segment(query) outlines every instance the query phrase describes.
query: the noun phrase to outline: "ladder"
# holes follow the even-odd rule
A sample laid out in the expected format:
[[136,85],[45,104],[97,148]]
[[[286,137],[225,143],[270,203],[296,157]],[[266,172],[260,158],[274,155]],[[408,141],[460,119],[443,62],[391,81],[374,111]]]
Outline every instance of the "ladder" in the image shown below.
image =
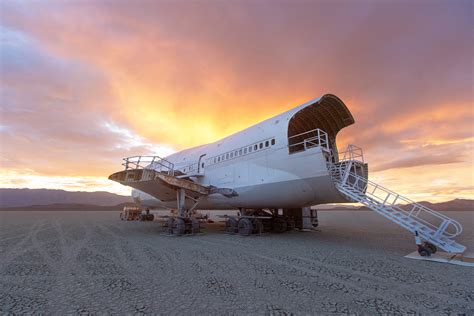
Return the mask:
[[337,162],[327,162],[331,177],[338,191],[351,201],[359,202],[381,215],[425,240],[450,253],[463,253],[466,247],[452,240],[462,232],[462,227],[460,223],[453,219],[405,197],[367,179],[367,175],[361,174],[367,167],[362,160],[355,158],[363,155],[346,154],[352,152],[354,148],[361,149],[351,145],[342,159]]

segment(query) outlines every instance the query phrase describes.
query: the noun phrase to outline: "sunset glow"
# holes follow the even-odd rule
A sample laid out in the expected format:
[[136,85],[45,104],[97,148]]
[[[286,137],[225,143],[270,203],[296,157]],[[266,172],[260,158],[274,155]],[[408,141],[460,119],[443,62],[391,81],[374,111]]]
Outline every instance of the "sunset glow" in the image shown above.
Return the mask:
[[122,157],[144,154],[166,155],[191,146],[212,142],[326,93],[332,93],[344,100],[357,122],[341,132],[337,141],[340,148],[352,143],[362,147],[369,165],[369,178],[416,200],[442,201],[458,198],[474,198],[474,136],[472,16],[472,1],[444,1],[386,2],[354,1],[277,3],[261,1],[252,4],[245,2],[197,2],[121,1],[113,2],[71,1],[25,2],[3,1],[0,5],[0,188],[53,188],[84,191],[104,190],[128,195],[129,189],[106,179],[108,175],[120,169]]

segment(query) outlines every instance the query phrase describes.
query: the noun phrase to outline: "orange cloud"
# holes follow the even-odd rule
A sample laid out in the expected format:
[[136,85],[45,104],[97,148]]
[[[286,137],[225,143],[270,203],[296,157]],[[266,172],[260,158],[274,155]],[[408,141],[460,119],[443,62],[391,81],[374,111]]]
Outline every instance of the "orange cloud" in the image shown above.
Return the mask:
[[[409,177],[408,169],[438,166],[445,172],[438,173],[424,169],[428,174],[420,177],[431,180],[431,174],[446,178],[461,177],[468,187],[474,183],[457,171],[461,166],[472,173],[472,123],[473,115],[471,66],[472,52],[471,37],[472,19],[465,14],[467,9],[460,1],[450,5],[450,10],[446,10],[447,3],[426,4],[416,3],[411,8],[395,3],[353,5],[328,3],[270,4],[219,3],[209,6],[187,3],[145,3],[118,2],[113,7],[103,3],[32,3],[26,6],[16,3],[2,3],[0,12],[3,34],[2,76],[0,147],[1,168],[27,176],[30,169],[37,176],[105,177],[120,166],[120,159],[128,155],[167,153],[216,140],[295,106],[324,93],[334,93],[342,98],[354,114],[356,124],[342,131],[338,140],[339,144],[356,143],[364,148],[370,165],[376,176],[398,172]],[[395,188],[405,188],[406,178],[392,182]],[[2,186],[13,185],[5,181]]]

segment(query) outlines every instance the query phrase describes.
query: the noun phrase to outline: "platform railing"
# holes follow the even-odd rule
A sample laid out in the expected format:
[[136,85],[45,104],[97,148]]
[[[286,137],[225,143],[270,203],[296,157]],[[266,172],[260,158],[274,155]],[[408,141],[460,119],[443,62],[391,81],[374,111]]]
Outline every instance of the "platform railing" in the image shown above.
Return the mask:
[[291,153],[304,151],[310,148],[317,147],[321,147],[323,150],[328,151],[330,150],[328,134],[320,129],[314,129],[309,131],[288,137],[289,146],[289,152]]
[[151,169],[155,170],[159,172],[164,172],[170,175],[174,175],[174,164],[167,160],[158,156],[133,156],[131,157],[123,158],[124,162],[122,164],[125,168],[125,170],[136,169]]

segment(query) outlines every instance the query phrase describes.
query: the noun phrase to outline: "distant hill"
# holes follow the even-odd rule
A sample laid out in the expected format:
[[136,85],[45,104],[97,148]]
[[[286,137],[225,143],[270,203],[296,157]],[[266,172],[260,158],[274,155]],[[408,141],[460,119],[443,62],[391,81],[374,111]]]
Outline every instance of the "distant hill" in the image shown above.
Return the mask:
[[418,202],[421,204],[425,206],[433,209],[437,211],[453,211],[462,210],[460,211],[467,210],[474,211],[474,200],[460,199],[456,199],[450,201],[438,203],[431,203],[426,201]]
[[0,208],[17,207],[21,207],[35,205],[66,204],[84,204],[100,206],[112,206],[124,203],[133,202],[132,198],[129,196],[124,196],[106,192],[73,192],[62,190],[38,189],[0,189]]
[[[42,209],[42,206],[48,205],[48,209],[97,209],[97,207],[104,209],[121,209],[122,206],[134,202],[130,196],[124,196],[106,192],[73,192],[62,190],[38,189],[0,189],[0,208],[31,207],[34,209]],[[456,199],[450,201],[438,203],[432,203],[424,201],[418,202],[436,211],[474,211],[474,200],[460,199]],[[338,210],[357,211],[370,210],[364,206],[348,205],[338,204],[340,205],[328,204],[313,206],[318,210]],[[409,208],[409,205],[403,205],[402,208]]]
[[59,204],[37,205],[26,206],[6,207],[0,208],[0,211],[118,211],[122,210],[124,206],[135,206],[134,202],[128,202],[115,205],[105,206],[100,206],[89,204]]
[[[417,202],[427,207],[436,211],[474,211],[474,200],[464,199],[454,199],[454,200],[443,202],[437,203],[433,203],[425,201]],[[342,205],[319,205],[314,207],[314,209],[321,210],[341,210],[360,211],[369,210],[369,208],[362,206],[345,205],[341,204]],[[410,204],[406,205],[398,205],[405,209],[410,209]]]

